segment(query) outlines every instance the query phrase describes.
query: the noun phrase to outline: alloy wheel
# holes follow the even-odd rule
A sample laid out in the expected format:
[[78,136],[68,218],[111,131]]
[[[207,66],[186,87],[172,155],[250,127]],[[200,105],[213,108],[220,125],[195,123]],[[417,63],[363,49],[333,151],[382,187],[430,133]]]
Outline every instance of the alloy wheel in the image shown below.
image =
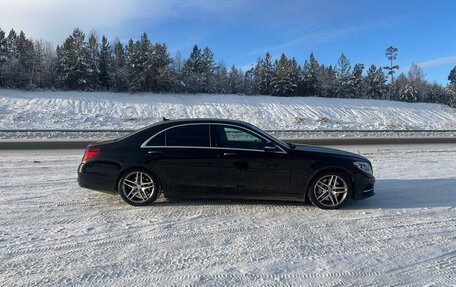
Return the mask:
[[156,189],[154,182],[151,176],[144,172],[139,171],[135,171],[126,175],[123,180],[122,185],[122,191],[125,197],[130,201],[137,204],[141,204],[146,202],[154,196]]
[[344,179],[337,175],[326,175],[322,177],[315,183],[313,192],[317,201],[322,205],[329,208],[334,208],[339,206],[346,198],[348,194],[348,186]]

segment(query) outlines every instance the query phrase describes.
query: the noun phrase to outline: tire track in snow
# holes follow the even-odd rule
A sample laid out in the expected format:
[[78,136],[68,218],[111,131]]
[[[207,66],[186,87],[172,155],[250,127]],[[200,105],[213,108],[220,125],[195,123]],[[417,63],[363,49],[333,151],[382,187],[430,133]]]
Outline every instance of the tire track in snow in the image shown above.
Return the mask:
[[[0,186],[0,190],[4,196],[0,201],[0,223],[3,228],[0,232],[0,275],[5,285],[169,285],[173,284],[193,286],[208,285],[332,286],[337,285],[348,286],[411,285],[407,278],[414,278],[417,284],[454,285],[455,260],[455,208],[357,209],[346,209],[339,211],[321,211],[308,205],[287,203],[201,200],[163,201],[149,207],[138,209],[123,204],[118,198],[80,190],[70,177],[75,171],[67,165],[48,168],[28,165],[26,161],[12,162],[10,157],[0,163],[15,166],[17,171],[24,164],[23,173],[34,176],[11,178],[11,183],[17,183],[26,194],[21,197],[8,189],[15,185]],[[49,173],[53,173],[52,180],[64,179],[62,183],[50,182],[44,185],[40,179]],[[449,155],[430,151],[427,155],[438,158]],[[396,161],[397,153],[384,161]],[[388,270],[393,270],[387,275],[383,274]]]

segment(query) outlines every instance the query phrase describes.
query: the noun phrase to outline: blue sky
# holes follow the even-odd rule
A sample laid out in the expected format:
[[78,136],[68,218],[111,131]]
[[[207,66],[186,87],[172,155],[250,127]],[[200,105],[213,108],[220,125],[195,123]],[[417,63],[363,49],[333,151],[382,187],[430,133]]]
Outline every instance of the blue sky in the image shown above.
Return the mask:
[[194,44],[210,47],[214,52],[217,60],[224,60],[227,65],[234,64],[245,69],[249,67],[268,50],[276,58],[283,52],[297,59],[302,64],[312,51],[320,62],[327,65],[334,65],[343,51],[353,64],[357,63],[387,65],[384,54],[386,47],[392,45],[399,48],[398,63],[405,72],[413,61],[422,67],[428,80],[446,84],[449,72],[456,64],[456,1],[449,0],[429,1],[420,0],[410,1],[367,1],[292,0],[272,1],[250,0],[104,0],[81,0],[77,1],[63,0],[1,0],[0,10],[7,11],[0,19],[0,27],[5,30],[12,28],[21,29],[34,38],[42,38],[58,44],[77,26],[88,32],[94,30],[111,38],[119,37],[124,42],[130,37],[137,38],[145,30],[153,42],[166,42],[172,55],[178,50],[186,57]]

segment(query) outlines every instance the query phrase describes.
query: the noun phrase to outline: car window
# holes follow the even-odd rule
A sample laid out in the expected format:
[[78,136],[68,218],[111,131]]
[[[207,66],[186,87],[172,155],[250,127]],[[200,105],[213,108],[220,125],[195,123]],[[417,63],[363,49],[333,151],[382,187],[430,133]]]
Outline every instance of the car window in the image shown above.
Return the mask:
[[263,149],[267,142],[266,140],[254,134],[239,128],[228,126],[218,126],[217,130],[218,130],[219,147],[233,148],[252,149],[263,150]]
[[154,136],[147,144],[147,146],[165,146],[165,132],[162,132],[157,135]]
[[210,147],[209,125],[187,125],[183,126],[172,128],[166,131],[166,146],[181,146],[204,147]]

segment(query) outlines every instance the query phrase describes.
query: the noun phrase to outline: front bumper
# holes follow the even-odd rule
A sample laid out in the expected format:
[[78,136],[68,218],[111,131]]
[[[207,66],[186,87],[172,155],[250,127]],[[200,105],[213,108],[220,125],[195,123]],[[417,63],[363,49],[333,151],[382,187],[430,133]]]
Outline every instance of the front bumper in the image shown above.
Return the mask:
[[375,182],[375,178],[374,176],[363,173],[356,173],[354,176],[354,188],[352,198],[356,200],[367,198],[372,196],[375,194],[374,190]]

